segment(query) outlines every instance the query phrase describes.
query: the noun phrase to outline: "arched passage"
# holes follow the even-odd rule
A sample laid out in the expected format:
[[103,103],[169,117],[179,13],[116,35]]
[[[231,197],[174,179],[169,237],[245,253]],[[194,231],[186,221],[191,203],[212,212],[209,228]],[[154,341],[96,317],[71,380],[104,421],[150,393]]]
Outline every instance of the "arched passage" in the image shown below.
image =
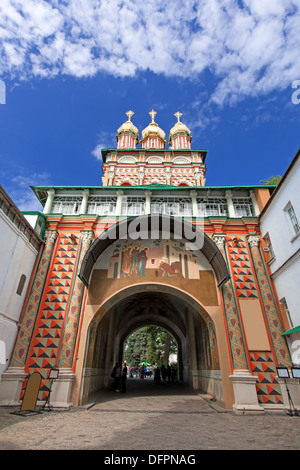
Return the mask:
[[217,335],[214,322],[205,308],[189,295],[173,287],[162,284],[139,284],[124,289],[110,298],[95,312],[88,329],[82,387],[81,403],[87,402],[90,395],[95,393],[99,390],[109,388],[111,383],[110,373],[115,362],[122,362],[124,341],[133,330],[146,325],[155,325],[164,328],[175,338],[178,348],[178,357],[179,379],[187,383],[193,388],[215,395],[220,401],[224,401],[220,357],[217,341]]

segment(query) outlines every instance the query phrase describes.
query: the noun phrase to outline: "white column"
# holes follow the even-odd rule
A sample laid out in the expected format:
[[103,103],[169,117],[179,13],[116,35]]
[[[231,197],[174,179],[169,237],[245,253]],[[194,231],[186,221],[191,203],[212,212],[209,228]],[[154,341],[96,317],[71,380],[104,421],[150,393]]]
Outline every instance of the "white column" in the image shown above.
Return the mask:
[[54,199],[55,193],[54,189],[51,189],[47,191],[48,195],[46,203],[44,207],[44,209],[43,213],[51,213],[53,201]]
[[229,216],[230,218],[234,218],[236,217],[234,208],[232,198],[232,194],[230,190],[226,190],[225,193],[225,197],[227,201],[228,211]]
[[151,212],[151,191],[147,190],[145,192],[145,214],[150,214]]
[[80,209],[80,214],[86,214],[87,210],[88,199],[89,195],[89,191],[88,189],[84,189],[82,195],[83,193],[83,196]]
[[122,215],[121,214],[122,206],[122,202],[123,194],[124,194],[122,190],[118,190],[117,192],[117,196],[116,211],[116,216]]
[[143,183],[145,175],[144,169],[142,166],[140,169],[139,167],[138,174],[138,183],[139,185],[143,185]]
[[116,173],[112,170],[110,171],[108,171],[109,180],[108,181],[108,186],[112,186],[113,185],[113,181],[115,174]]
[[192,200],[192,213],[193,217],[197,217],[198,216],[197,199],[197,195],[196,191],[191,191],[190,194],[190,196]]
[[166,184],[169,185],[171,184],[172,172],[170,167],[167,167],[165,170],[165,174]]
[[254,211],[254,215],[257,216],[259,216],[260,211],[259,210],[255,194],[256,193],[252,190],[251,189],[250,196],[251,198]]

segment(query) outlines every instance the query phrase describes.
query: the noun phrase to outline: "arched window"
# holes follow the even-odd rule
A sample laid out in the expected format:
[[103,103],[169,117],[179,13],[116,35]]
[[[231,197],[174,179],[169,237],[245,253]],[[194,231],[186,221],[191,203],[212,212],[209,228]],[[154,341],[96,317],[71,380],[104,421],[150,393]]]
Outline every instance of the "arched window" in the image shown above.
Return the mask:
[[26,281],[26,276],[23,274],[22,274],[19,281],[18,287],[16,293],[19,295],[21,295]]

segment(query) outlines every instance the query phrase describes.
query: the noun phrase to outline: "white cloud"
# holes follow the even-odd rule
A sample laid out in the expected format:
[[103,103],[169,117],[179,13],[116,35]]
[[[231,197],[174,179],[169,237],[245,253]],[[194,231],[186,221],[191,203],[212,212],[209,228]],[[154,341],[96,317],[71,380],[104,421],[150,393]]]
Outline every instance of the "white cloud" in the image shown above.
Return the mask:
[[116,140],[115,134],[107,132],[108,131],[102,131],[98,134],[97,139],[98,143],[95,148],[91,151],[91,153],[98,161],[102,162],[102,155],[101,150],[107,148],[111,148],[112,146],[112,142]]
[[6,180],[5,189],[16,205],[21,211],[32,210],[42,211],[42,206],[29,186],[41,185],[45,185],[49,184],[50,174],[46,172],[34,172],[28,167],[25,168],[17,163],[8,161],[3,163],[0,173],[0,175]]
[[155,73],[186,78],[198,77],[203,71],[208,70],[213,74],[216,85],[211,97],[212,101],[221,105],[227,102],[233,102],[247,96],[257,96],[290,86],[292,81],[299,78],[300,62],[300,5],[299,0],[216,0],[188,1],[176,0],[169,2],[162,0],[64,0],[0,0],[0,39],[2,46],[0,53],[0,74],[27,80],[34,76],[51,77],[61,74],[71,75],[76,77],[93,76],[98,72],[105,72],[115,76],[132,76],[147,69]]
[[91,153],[97,160],[102,161],[102,155],[101,150],[106,147],[103,147],[102,144],[98,144],[93,150]]

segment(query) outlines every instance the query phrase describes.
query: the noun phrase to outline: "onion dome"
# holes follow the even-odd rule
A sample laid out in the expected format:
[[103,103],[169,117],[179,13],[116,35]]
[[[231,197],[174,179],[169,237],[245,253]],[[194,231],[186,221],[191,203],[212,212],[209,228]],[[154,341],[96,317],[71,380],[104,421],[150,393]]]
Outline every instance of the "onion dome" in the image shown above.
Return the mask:
[[149,113],[152,121],[142,132],[142,136],[141,143],[142,148],[164,148],[166,142],[165,137],[165,133],[158,125],[154,120],[157,113],[153,110]]
[[116,137],[118,145],[118,148],[134,148],[137,146],[135,145],[139,143],[139,135],[137,127],[131,122],[131,117],[132,117],[134,113],[133,111],[129,111],[125,114],[128,116],[128,120],[119,127],[121,128],[118,129]]
[[191,148],[191,143],[192,137],[191,132],[187,126],[179,120],[183,113],[177,112],[174,114],[177,118],[177,122],[172,128],[170,131],[169,138],[169,144],[172,148],[177,149],[181,148],[182,149],[186,148],[189,149]]

